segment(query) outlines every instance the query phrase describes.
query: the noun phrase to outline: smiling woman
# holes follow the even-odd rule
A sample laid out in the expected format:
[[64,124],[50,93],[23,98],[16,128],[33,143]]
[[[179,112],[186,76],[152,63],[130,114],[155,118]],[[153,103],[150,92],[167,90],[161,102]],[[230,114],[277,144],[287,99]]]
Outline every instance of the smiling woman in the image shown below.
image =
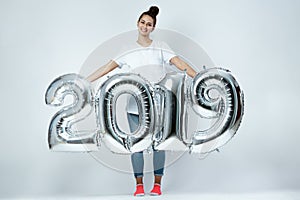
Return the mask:
[[[150,33],[155,30],[156,22],[156,17],[159,12],[159,7],[153,6],[147,11],[142,13],[139,18],[137,22],[138,32],[138,37],[136,42],[133,48],[140,50],[145,50],[149,52],[153,51],[153,50],[159,53],[159,50],[164,50],[161,52],[167,52],[171,50],[165,42],[159,41],[153,41],[150,37]],[[92,82],[96,80],[110,72],[118,67],[122,67],[123,63],[118,63],[118,58],[112,60],[103,66],[86,78]],[[178,69],[187,71],[187,74],[193,77],[196,75],[196,71],[185,62],[178,57],[175,53],[173,56],[169,58],[168,63],[175,65]],[[134,60],[140,60],[142,59],[136,56]],[[135,68],[140,66],[134,66],[128,65]],[[161,60],[163,59],[159,58]],[[145,47],[143,48],[140,47]]]
[[[159,12],[159,8],[155,6],[151,6],[149,10],[142,13],[138,19],[137,23],[138,33],[137,41],[133,45],[133,49],[112,60],[105,65],[101,67],[89,76],[86,78],[92,82],[100,78],[117,68],[122,68],[127,67],[128,71],[132,72],[138,68],[144,66],[160,66],[152,69],[152,73],[164,74],[164,68],[163,70],[164,63],[175,65],[179,70],[186,70],[187,74],[192,77],[196,76],[196,71],[176,55],[165,42],[159,41],[153,41],[150,37],[151,32],[155,30],[157,20],[156,17]],[[153,156],[154,176],[154,186],[150,193],[152,195],[161,195],[161,179],[164,173],[165,157],[165,151],[158,151],[154,150]],[[143,152],[137,152],[132,154],[131,158],[136,182],[136,189],[135,196],[144,196],[143,177],[144,161]],[[137,107],[129,104],[128,107],[128,116],[130,128],[134,130],[139,122],[139,113]],[[131,103],[135,101],[127,101]]]
[[[139,37],[137,42],[143,46],[146,47],[150,45],[152,41],[151,40],[149,37],[149,34],[154,30],[156,23],[156,16],[158,13],[158,9],[153,9],[158,7],[151,7],[149,11],[148,12],[144,12],[140,17],[137,23],[137,25],[139,33]],[[145,37],[143,41],[142,37]]]

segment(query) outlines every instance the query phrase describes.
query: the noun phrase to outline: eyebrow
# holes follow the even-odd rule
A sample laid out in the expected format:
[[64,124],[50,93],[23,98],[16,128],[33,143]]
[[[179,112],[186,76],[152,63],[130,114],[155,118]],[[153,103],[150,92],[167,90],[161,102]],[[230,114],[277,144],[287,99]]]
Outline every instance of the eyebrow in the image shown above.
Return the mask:
[[140,22],[144,22],[148,24],[153,25],[153,23],[149,21],[146,21],[142,19],[141,18]]
[[153,22],[149,21],[144,20],[146,19],[141,18],[141,20],[139,20],[144,22],[153,24]]

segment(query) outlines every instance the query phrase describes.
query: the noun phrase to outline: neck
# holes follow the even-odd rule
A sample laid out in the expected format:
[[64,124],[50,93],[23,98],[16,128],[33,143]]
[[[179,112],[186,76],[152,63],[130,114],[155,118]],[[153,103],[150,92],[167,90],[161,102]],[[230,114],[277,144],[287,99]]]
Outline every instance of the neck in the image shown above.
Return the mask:
[[140,35],[139,34],[137,42],[141,45],[144,46],[149,46],[152,42],[152,41],[149,36],[150,35],[146,36]]

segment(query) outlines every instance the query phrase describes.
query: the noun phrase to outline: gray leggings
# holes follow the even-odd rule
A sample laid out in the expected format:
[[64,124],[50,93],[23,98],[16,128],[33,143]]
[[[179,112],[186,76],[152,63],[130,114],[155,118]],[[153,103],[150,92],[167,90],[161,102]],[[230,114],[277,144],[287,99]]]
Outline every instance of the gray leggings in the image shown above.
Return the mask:
[[[165,156],[165,151],[160,151],[154,150],[153,157],[153,161],[154,175],[157,176],[163,176],[164,172]],[[133,153],[131,156],[131,160],[134,173],[135,178],[139,177],[143,177],[144,161],[144,159],[143,152],[136,152],[138,153]],[[128,119],[131,132],[133,132],[137,128],[139,123],[139,119],[138,115],[132,114],[128,114]]]

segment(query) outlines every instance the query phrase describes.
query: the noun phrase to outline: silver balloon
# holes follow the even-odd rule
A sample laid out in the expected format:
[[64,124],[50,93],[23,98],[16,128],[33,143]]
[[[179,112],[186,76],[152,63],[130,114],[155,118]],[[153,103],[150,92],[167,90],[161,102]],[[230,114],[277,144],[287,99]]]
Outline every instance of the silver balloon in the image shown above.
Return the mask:
[[155,100],[155,107],[157,111],[156,118],[156,128],[154,136],[154,148],[158,150],[183,151],[187,150],[184,138],[186,137],[185,132],[185,128],[184,124],[186,112],[185,106],[185,84],[187,77],[185,73],[171,72],[166,75],[155,87],[156,89],[154,94],[159,97],[159,101]]
[[156,146],[164,141],[171,134],[172,124],[173,124],[175,119],[172,118],[172,112],[175,112],[176,107],[175,106],[175,100],[172,95],[172,94],[173,93],[163,86],[156,84],[154,87],[154,91],[153,96],[155,112],[155,128],[153,137],[154,145]]
[[90,131],[83,131],[77,130],[75,125],[80,121],[85,119],[93,110],[92,94],[89,82],[82,77],[76,74],[67,74],[57,78],[51,83],[46,92],[45,97],[46,104],[54,106],[60,106],[64,104],[65,97],[68,95],[74,96],[73,101],[70,105],[65,106],[55,114],[51,121],[49,126],[48,137],[48,142],[50,150],[63,151],[88,151],[97,149],[98,144],[97,140],[97,136],[96,132]]
[[205,130],[195,130],[190,147],[190,151],[193,153],[206,153],[215,150],[226,143],[234,136],[240,125],[244,110],[244,96],[237,82],[227,69],[216,68],[212,68],[210,69],[204,70],[197,75],[190,86],[189,94],[192,107],[197,114],[201,117],[210,119],[214,121],[211,127]]
[[[128,73],[118,74],[111,77],[101,85],[96,95],[96,108],[97,124],[99,129],[103,136],[103,140],[110,149],[116,153],[129,153],[143,151],[152,145],[152,135],[154,128],[155,119],[154,114],[152,94],[153,89],[151,88],[150,83],[140,76],[136,74]],[[129,94],[135,101],[138,108],[139,124],[136,130],[132,132],[122,131],[117,120],[116,105],[117,99],[123,94]],[[124,148],[118,151],[118,147],[112,149],[111,145],[116,146],[115,141]]]

